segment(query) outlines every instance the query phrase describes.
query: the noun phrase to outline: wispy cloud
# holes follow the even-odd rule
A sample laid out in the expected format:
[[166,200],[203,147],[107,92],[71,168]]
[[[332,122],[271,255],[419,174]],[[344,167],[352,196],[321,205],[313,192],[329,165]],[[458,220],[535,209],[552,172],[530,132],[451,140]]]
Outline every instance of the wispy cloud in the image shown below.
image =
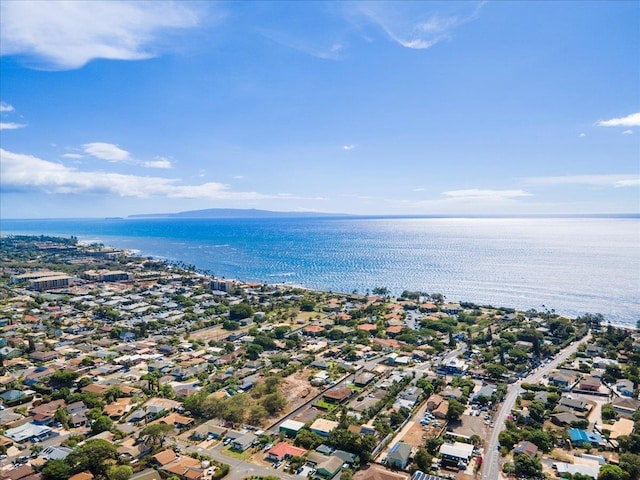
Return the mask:
[[84,155],[75,153],[66,153],[62,155],[63,158],[74,159],[80,159],[84,158]]
[[609,119],[610,120],[603,120],[596,122],[596,126],[609,127],[640,127],[640,111],[629,115],[625,117]]
[[344,43],[336,41],[317,41],[313,42],[309,39],[301,35],[297,36],[281,31],[270,30],[266,29],[258,29],[258,32],[265,37],[277,43],[314,57],[326,60],[339,60],[343,59],[343,55]]
[[14,107],[12,105],[4,103],[5,102],[0,102],[0,113],[10,112],[14,111]]
[[179,29],[193,28],[199,21],[198,15],[192,6],[181,2],[75,1],[63,1],[49,2],[25,1],[1,2],[0,7],[0,54],[5,55],[22,55],[36,62],[36,66],[44,69],[61,70],[79,68],[94,59],[131,60],[147,59],[159,55],[159,40],[169,32]]
[[624,131],[621,133],[624,135],[629,135],[633,134],[633,131],[629,129]]
[[18,123],[12,122],[0,122],[0,130],[11,130],[23,128],[27,125],[25,124]]
[[131,159],[130,153],[114,144],[101,142],[95,142],[91,143],[83,144],[84,152],[97,158],[111,162],[118,162],[127,161]]
[[215,182],[209,182],[198,185],[184,185],[177,179],[149,176],[128,175],[98,171],[82,171],[30,155],[11,152],[0,148],[0,185],[14,189],[36,190],[52,194],[100,194],[142,198],[159,197],[175,199],[234,200],[291,199],[319,200],[319,198],[296,197],[292,195],[266,194],[255,192],[242,192],[234,191],[226,184]]
[[150,168],[169,169],[173,168],[171,161],[167,158],[163,157],[160,157],[155,160],[142,162],[144,167]]
[[522,179],[527,184],[534,185],[549,186],[573,184],[578,184],[605,187],[630,187],[640,185],[640,176],[632,174],[603,174],[601,175],[578,175],[556,176],[532,177]]
[[503,190],[481,189],[466,189],[462,190],[452,190],[443,192],[443,195],[452,199],[470,201],[483,201],[490,200],[490,201],[514,199],[515,198],[532,196],[532,194],[522,190]]
[[240,180],[245,178],[244,175],[236,175],[232,178]]
[[348,145],[344,145],[342,148],[347,151],[350,151],[356,148],[356,145],[350,144]]
[[453,3],[448,6],[449,12],[435,10],[433,4],[429,2],[410,2],[402,4],[394,2],[360,2],[356,4],[359,12],[385,32],[390,39],[404,47],[414,49],[427,49],[442,41],[450,38],[454,30],[466,23],[476,19],[484,2],[462,3]]
[[578,135],[580,138],[584,138],[586,135],[585,133],[581,133]]

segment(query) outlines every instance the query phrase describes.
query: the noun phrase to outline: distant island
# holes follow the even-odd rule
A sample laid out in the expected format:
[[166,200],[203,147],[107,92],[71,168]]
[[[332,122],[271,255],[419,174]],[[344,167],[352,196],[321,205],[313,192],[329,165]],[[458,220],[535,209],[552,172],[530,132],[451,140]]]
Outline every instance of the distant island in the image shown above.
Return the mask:
[[273,211],[254,209],[235,209],[214,208],[210,209],[195,210],[173,213],[141,214],[128,215],[128,218],[256,218],[313,217],[348,216],[347,214],[339,214],[316,212],[289,212]]

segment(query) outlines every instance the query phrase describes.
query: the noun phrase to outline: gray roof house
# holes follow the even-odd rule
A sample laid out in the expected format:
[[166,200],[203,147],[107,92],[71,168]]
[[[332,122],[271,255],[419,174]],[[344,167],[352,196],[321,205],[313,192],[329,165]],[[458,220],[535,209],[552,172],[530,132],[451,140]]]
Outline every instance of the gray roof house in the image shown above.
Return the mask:
[[231,442],[232,449],[243,452],[250,448],[253,444],[253,443],[257,441],[257,436],[252,433],[249,433],[237,438]]
[[406,443],[402,442],[397,442],[390,450],[387,456],[387,464],[398,468],[403,469],[407,466],[411,452],[412,446]]

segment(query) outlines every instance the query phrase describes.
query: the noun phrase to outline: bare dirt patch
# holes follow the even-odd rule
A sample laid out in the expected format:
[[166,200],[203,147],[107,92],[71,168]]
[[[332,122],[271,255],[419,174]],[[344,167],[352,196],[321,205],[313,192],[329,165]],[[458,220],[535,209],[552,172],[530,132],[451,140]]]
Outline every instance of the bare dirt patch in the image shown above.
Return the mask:
[[282,379],[280,386],[281,391],[287,400],[287,404],[290,411],[302,405],[311,398],[312,398],[320,392],[318,388],[311,385],[307,378],[309,373],[304,371],[299,371],[287,377]]
[[424,445],[426,438],[426,432],[422,428],[421,424],[414,423],[414,425],[409,429],[401,440],[415,447],[419,447]]

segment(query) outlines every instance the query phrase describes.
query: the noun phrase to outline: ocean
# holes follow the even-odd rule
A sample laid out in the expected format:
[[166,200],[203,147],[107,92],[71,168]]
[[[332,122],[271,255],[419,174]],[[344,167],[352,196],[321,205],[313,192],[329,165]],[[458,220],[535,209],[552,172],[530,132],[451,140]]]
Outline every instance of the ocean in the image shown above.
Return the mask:
[[387,287],[394,295],[406,290],[445,294],[447,300],[523,309],[552,310],[573,317],[586,313],[601,313],[614,325],[635,326],[640,317],[640,217],[629,217],[509,218],[402,218],[356,217],[219,219],[146,219],[0,220],[0,234],[41,234],[70,236],[111,246],[135,250],[141,254],[189,264],[216,276],[249,281],[292,284],[325,291],[366,293],[377,287]]

